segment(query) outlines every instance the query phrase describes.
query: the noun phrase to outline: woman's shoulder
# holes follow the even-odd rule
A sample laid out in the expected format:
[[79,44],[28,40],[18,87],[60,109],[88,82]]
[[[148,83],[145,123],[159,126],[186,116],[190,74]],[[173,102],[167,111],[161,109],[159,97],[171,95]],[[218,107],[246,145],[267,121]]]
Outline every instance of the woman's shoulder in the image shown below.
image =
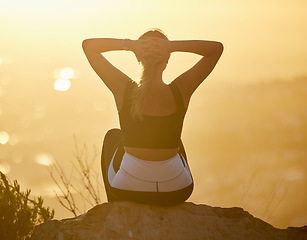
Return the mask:
[[135,81],[131,79],[129,79],[125,84],[123,87],[124,89],[124,95],[128,93],[132,94],[131,93],[133,89],[138,87],[138,83]]
[[135,87],[137,87],[137,83],[133,80],[131,78],[127,78],[124,82],[123,81],[120,87],[120,93],[118,94],[118,98],[119,97],[123,96],[126,92],[134,88]]
[[183,82],[177,81],[176,79],[169,84],[169,85],[171,88],[173,93],[176,97],[177,98],[176,101],[178,101],[184,105],[185,111],[188,107],[189,102],[191,95],[186,90],[186,86],[183,86],[185,85],[181,83]]
[[127,86],[128,85],[133,88],[133,87],[137,87],[138,85],[138,83],[134,80],[130,78],[127,82]]
[[123,103],[129,99],[132,93],[133,88],[137,87],[137,83],[133,80],[129,78],[121,86],[120,91],[117,92],[117,94],[114,94],[115,101],[116,101],[117,108],[119,111],[122,107]]

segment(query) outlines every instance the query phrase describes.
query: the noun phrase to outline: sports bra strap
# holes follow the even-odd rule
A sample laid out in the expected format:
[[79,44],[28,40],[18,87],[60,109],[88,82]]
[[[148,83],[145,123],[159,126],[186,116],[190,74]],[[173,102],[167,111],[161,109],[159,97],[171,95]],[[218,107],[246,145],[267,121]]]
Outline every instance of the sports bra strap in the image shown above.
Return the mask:
[[184,112],[186,111],[182,97],[178,87],[175,82],[173,82],[169,85],[170,87],[172,92],[175,100],[177,109]]
[[129,80],[126,84],[125,86],[123,102],[122,106],[120,111],[123,110],[130,108],[132,103],[132,99],[131,99],[133,87],[134,86],[134,82],[131,80]]

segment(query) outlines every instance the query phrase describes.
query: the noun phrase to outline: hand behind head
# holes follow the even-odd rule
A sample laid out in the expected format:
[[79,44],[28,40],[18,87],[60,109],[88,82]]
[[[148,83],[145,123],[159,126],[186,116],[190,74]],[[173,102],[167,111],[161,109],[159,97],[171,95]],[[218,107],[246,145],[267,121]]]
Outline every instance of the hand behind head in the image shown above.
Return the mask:
[[136,56],[138,60],[144,63],[150,63],[155,64],[165,61],[163,60],[168,60],[169,56],[170,53],[168,49],[168,45],[169,41],[167,39],[163,39],[155,37],[145,37],[145,38],[137,40],[138,44],[138,47],[135,52]]

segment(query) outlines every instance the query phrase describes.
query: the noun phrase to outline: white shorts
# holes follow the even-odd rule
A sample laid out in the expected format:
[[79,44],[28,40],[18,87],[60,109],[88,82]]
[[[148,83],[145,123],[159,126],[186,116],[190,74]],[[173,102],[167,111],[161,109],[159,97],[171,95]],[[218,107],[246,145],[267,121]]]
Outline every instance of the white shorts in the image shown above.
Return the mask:
[[179,190],[188,186],[193,182],[187,162],[182,155],[178,154],[168,160],[160,161],[148,161],[137,158],[127,153],[124,153],[120,168],[116,173],[113,167],[113,162],[117,149],[114,154],[108,170],[108,179],[111,186],[118,189],[148,192],[166,192]]

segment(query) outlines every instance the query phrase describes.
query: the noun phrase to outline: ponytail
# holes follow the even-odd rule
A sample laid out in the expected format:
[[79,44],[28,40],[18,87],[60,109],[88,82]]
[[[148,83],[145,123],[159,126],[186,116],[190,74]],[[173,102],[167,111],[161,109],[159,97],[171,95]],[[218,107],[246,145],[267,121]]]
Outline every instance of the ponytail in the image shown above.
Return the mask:
[[147,96],[151,86],[154,73],[155,73],[155,65],[142,63],[143,67],[139,83],[137,87],[133,89],[132,98],[132,104],[131,113],[133,117],[133,118],[137,118],[142,119],[143,117],[143,112],[146,101],[145,97]]

